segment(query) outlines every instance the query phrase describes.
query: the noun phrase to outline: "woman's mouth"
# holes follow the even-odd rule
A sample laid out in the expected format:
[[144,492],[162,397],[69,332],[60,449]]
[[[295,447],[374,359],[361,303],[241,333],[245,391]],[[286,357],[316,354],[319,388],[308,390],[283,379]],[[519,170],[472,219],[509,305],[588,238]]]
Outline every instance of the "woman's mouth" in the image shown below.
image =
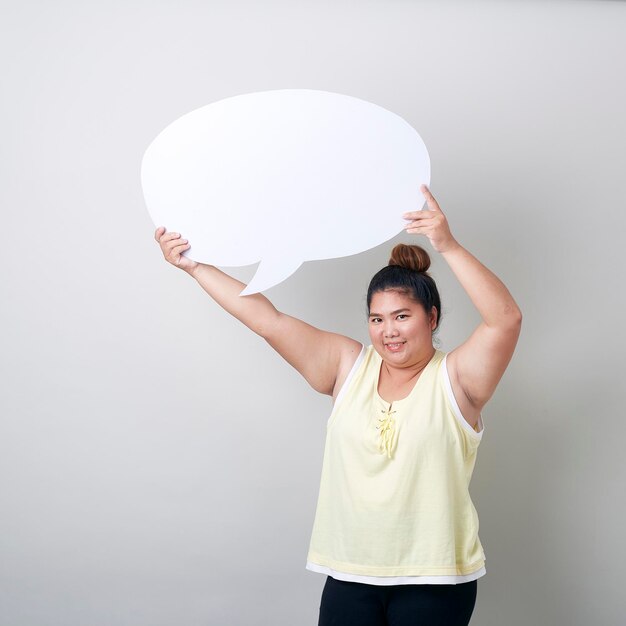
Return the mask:
[[402,342],[393,342],[386,343],[384,344],[386,349],[391,352],[397,352],[401,350],[403,346],[406,342],[404,341]]

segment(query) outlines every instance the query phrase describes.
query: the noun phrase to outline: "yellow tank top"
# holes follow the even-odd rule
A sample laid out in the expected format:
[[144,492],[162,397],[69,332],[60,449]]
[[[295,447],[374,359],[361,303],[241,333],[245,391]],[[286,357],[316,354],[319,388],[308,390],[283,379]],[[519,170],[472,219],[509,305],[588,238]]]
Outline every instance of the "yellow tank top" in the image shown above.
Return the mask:
[[370,345],[361,356],[362,360],[338,397],[328,422],[319,496],[307,560],[307,568],[349,580],[372,580],[376,585],[397,576],[399,582],[426,580],[430,577],[459,581],[484,573],[485,555],[478,536],[479,520],[469,494],[469,485],[483,431],[481,418],[478,433],[464,420],[455,401],[447,372],[444,353],[437,350],[407,397],[389,404],[380,397],[377,390],[382,359]]

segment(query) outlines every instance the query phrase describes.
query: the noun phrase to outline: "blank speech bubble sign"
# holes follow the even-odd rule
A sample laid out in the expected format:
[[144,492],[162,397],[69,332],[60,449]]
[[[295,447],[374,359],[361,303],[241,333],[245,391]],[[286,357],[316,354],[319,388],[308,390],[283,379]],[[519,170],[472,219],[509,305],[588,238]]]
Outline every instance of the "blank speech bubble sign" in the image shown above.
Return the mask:
[[405,223],[401,213],[424,206],[420,185],[430,183],[430,161],[426,147],[416,130],[399,116],[373,103],[341,94],[305,89],[288,89],[245,94],[223,99],[183,115],[164,129],[149,146],[143,158],[141,174],[145,202],[153,222],[188,239],[191,247],[183,254],[198,262],[220,266],[240,266],[260,262],[253,279],[240,295],[252,294],[268,289],[289,277],[303,262],[347,256],[372,248],[400,233]]

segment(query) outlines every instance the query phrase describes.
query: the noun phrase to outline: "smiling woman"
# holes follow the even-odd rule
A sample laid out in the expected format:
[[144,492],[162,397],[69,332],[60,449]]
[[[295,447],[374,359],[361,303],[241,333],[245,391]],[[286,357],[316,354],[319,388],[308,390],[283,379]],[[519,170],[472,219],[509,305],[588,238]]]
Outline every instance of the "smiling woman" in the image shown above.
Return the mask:
[[[388,290],[375,292],[372,299],[369,317],[369,333],[372,345],[379,355],[384,359],[380,374],[378,391],[383,398],[390,398],[390,402],[404,397],[415,383],[421,372],[431,359],[435,351],[432,342],[432,333],[437,328],[438,312],[434,306],[427,312],[426,306],[399,290],[387,289]],[[391,374],[391,368],[396,368],[397,374]]]
[[482,321],[466,341],[448,354],[435,349],[431,338],[441,319],[441,304],[436,285],[427,272],[431,261],[421,247],[401,245],[393,249],[390,263],[373,277],[367,294],[370,346],[365,346],[349,337],[321,330],[281,312],[262,294],[239,296],[245,285],[212,266],[195,262],[182,255],[191,245],[178,234],[159,228],[154,234],[167,261],[189,273],[218,304],[263,338],[304,377],[316,391],[332,396],[334,405],[328,422],[320,488],[306,568],[327,575],[320,607],[319,625],[385,626],[392,615],[397,626],[421,623],[466,626],[476,605],[477,579],[485,574],[485,556],[478,534],[478,516],[468,489],[483,431],[480,411],[492,395],[513,354],[521,326],[521,312],[504,284],[453,238],[444,215],[428,188],[423,188],[429,210],[405,213],[407,233],[425,235],[435,250],[441,253],[480,313]]
[[431,359],[433,351],[432,334],[439,325],[441,306],[440,296],[434,281],[426,272],[430,265],[429,256],[422,247],[400,244],[393,249],[388,266],[380,270],[372,279],[368,288],[367,299],[370,338],[380,354],[400,354],[403,361],[393,361],[408,363],[415,359],[416,351],[420,352],[423,363]]

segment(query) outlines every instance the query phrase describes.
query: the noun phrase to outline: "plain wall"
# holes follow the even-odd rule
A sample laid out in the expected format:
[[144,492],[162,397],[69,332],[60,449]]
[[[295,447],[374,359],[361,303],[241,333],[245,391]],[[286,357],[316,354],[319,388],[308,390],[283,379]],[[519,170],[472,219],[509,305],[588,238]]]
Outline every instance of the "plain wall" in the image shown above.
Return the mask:
[[[26,2],[0,3],[2,268],[0,438],[0,625],[6,626],[316,625],[324,576],[304,570],[315,510],[330,399],[316,394],[267,344],[221,310],[190,277],[163,261],[142,196],[139,172],[144,149],[162,128],[188,111],[229,96],[268,89],[305,88],[333,91],[369,100],[402,116],[418,130],[431,152],[433,189],[458,240],[505,281],[525,314],[518,352],[484,414],[485,430],[471,487],[487,559],[472,623],[487,626],[622,624],[626,608],[621,584],[624,554],[624,412],[618,394],[624,371],[624,226],[626,154],[626,3],[612,1],[494,2],[324,1]],[[282,310],[318,326],[367,341],[364,294],[370,276],[385,264],[393,243],[414,239],[404,234],[374,249],[349,258],[309,263],[266,295]],[[433,252],[433,271],[445,303],[440,348],[451,350],[468,336],[479,318],[443,260]],[[253,267],[232,271],[247,281]]]

